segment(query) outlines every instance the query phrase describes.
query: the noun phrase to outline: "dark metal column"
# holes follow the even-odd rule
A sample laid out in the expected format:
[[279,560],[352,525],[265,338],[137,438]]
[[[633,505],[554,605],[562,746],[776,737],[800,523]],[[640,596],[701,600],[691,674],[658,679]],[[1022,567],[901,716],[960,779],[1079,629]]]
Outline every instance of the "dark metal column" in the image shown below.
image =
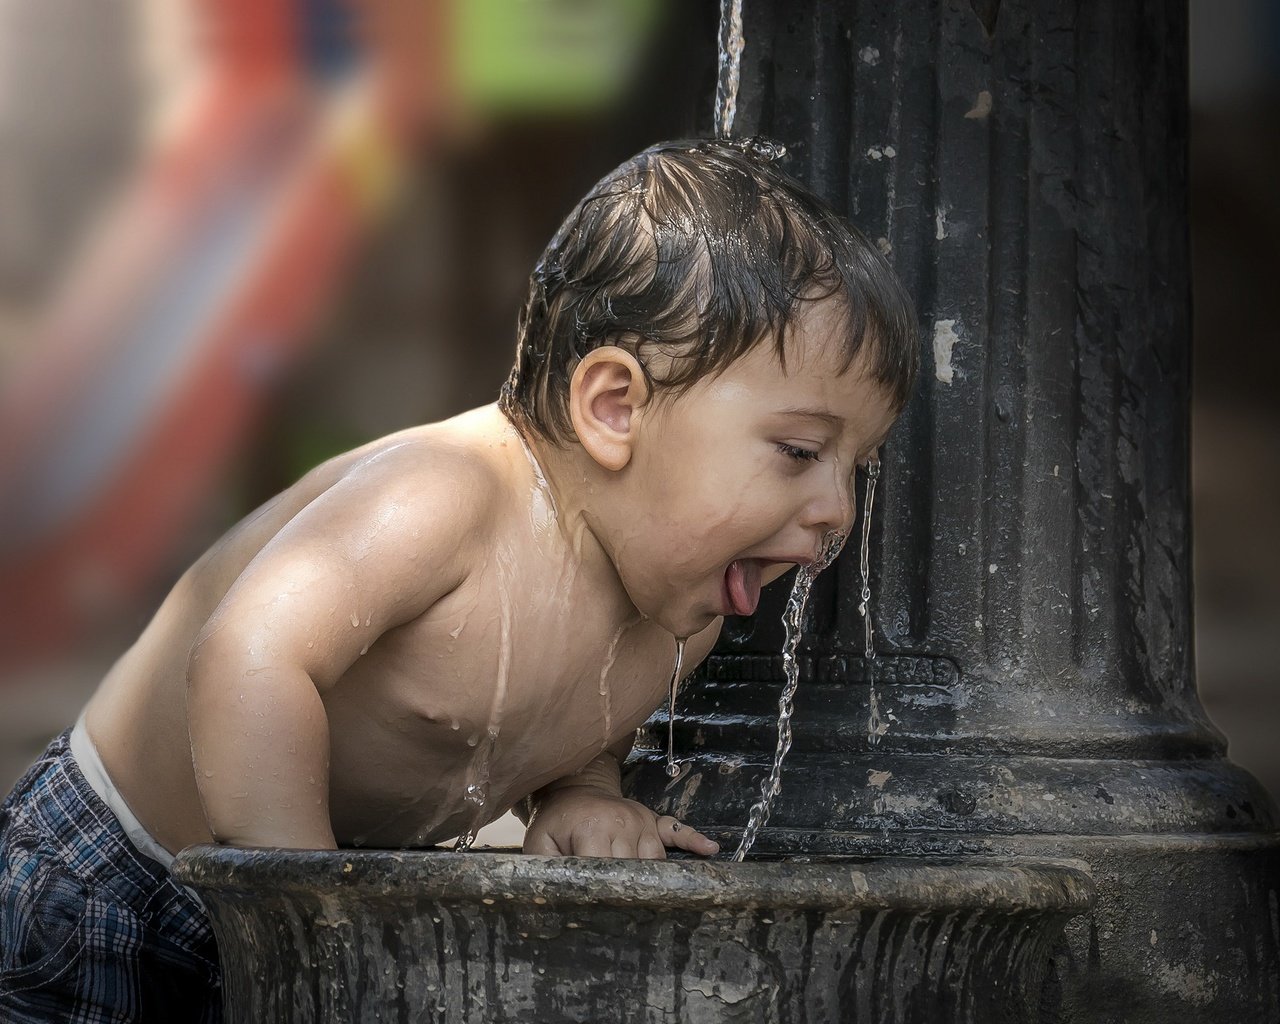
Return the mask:
[[[856,552],[848,551],[815,591],[792,751],[762,850],[1045,853],[1086,858],[1100,880],[1100,909],[1073,931],[1058,960],[1065,1021],[1280,1021],[1280,858],[1274,805],[1251,777],[1230,763],[1195,694],[1190,591],[1188,378],[1190,329],[1187,215],[1186,5],[1172,0],[932,0],[746,0],[742,85],[734,134],[766,133],[789,145],[792,171],[829,198],[888,255],[918,303],[924,371],[920,388],[884,454],[873,549],[874,610],[881,658],[862,659]],[[641,796],[709,828],[740,829],[773,749],[784,593],[776,591],[753,620],[728,623],[721,645],[681,700],[676,744],[690,757],[681,776],[669,783],[655,754],[640,756],[630,783]],[[871,671],[884,727],[870,726]]]

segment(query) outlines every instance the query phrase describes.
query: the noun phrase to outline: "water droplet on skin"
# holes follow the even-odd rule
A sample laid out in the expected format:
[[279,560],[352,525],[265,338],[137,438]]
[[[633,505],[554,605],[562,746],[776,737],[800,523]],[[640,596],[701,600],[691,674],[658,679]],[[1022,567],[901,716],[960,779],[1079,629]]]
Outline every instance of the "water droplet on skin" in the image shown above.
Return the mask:
[[367,653],[369,649],[369,645],[365,644],[359,651],[359,656],[363,656]]
[[359,628],[359,618],[357,613],[353,611],[350,617],[351,626],[354,628]]

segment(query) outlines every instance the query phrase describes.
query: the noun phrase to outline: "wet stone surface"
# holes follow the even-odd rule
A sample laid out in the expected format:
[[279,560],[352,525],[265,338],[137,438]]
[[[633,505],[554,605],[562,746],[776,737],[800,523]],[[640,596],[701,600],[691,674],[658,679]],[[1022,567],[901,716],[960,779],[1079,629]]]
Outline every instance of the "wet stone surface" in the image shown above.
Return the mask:
[[228,1024],[262,1021],[675,1022],[972,1022],[1053,1020],[1055,982],[1049,971],[1050,953],[1068,921],[1093,905],[1094,883],[1080,862],[1018,859],[798,858],[771,861],[607,860],[425,851],[294,852],[195,847],[180,855],[176,874],[199,893],[213,916],[224,964]]

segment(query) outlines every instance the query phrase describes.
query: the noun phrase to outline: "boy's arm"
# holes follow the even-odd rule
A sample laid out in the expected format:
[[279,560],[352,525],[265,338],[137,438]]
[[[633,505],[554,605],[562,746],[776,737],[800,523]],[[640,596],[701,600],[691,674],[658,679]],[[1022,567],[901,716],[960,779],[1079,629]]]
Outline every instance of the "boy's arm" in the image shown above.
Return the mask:
[[332,849],[336,845],[329,816],[329,731],[322,695],[380,635],[420,615],[462,582],[468,572],[470,547],[482,533],[492,481],[459,455],[440,454],[412,444],[371,459],[312,501],[263,548],[228,592],[197,638],[188,661],[187,710],[196,780],[209,827],[220,844]]

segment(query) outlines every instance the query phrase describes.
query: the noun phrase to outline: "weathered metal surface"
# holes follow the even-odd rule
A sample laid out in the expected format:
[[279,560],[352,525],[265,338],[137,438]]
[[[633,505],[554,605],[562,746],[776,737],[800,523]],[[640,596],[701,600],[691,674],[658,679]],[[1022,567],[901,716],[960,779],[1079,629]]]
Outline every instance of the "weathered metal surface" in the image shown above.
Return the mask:
[[339,854],[198,847],[182,853],[174,870],[209,906],[222,953],[227,1024],[356,1021],[576,1022],[821,1024],[1055,1022],[1056,982],[1050,972],[1050,952],[1068,920],[1092,905],[1094,883],[1080,864],[1050,860],[971,858],[966,860],[802,858],[773,862],[639,861],[413,851],[344,851]]
[[[879,660],[863,660],[858,561],[849,551],[814,587],[784,788],[757,849],[859,853],[1049,852],[1085,858],[1100,874],[1099,902],[1062,951],[1063,1020],[1163,1024],[1170,1020],[1270,1024],[1280,1020],[1280,844],[1275,805],[1250,776],[1225,760],[1225,745],[1196,698],[1192,653],[1188,403],[1190,338],[1187,197],[1187,9],[1183,0],[930,0],[744,0],[745,45],[735,131],[775,136],[789,147],[791,169],[841,208],[887,255],[918,302],[925,373],[882,458],[871,556]],[[744,822],[773,748],[784,583],[750,620],[731,620],[712,659],[682,693],[675,730],[683,774],[671,783],[654,750],[640,749],[628,772],[632,794],[731,839]],[[869,702],[873,682],[885,730],[870,729]],[[643,747],[666,737],[663,717]]]

